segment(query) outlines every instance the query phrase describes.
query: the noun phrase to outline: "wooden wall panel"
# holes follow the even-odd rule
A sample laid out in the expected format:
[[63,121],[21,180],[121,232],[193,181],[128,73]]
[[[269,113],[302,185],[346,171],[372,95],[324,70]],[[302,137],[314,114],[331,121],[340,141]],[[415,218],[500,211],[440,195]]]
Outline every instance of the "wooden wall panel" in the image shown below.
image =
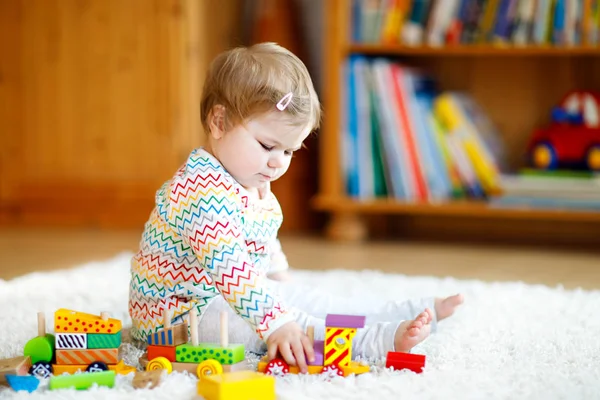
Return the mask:
[[203,143],[198,107],[202,80],[209,61],[215,54],[231,45],[239,0],[221,0],[219,9],[214,2],[195,0],[0,0],[0,93],[1,109],[0,208],[14,220],[68,221],[111,225],[134,224],[151,210],[154,191],[181,163],[192,148]]

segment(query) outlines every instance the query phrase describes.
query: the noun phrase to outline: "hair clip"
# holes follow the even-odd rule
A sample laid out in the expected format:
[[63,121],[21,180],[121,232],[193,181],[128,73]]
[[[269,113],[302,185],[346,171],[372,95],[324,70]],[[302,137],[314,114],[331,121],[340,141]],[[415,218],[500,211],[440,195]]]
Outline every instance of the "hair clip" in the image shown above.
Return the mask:
[[277,104],[276,107],[281,111],[285,110],[287,108],[291,101],[294,93],[290,92],[285,95],[282,98]]

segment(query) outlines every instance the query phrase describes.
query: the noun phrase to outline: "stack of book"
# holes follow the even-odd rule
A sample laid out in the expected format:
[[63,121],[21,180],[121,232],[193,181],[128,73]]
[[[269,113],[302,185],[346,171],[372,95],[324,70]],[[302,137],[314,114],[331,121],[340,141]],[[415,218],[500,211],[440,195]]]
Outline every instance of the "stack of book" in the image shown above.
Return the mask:
[[463,198],[484,199],[500,191],[500,175],[506,168],[504,145],[499,134],[476,101],[467,94],[459,92],[438,92],[434,81],[420,71],[383,58],[370,58],[356,55],[349,58],[344,66],[342,89],[342,159],[348,196],[360,199],[388,197],[407,202],[432,202]]
[[352,15],[351,38],[356,43],[369,43],[402,44],[408,46],[430,46],[488,44],[576,46],[580,45],[597,46],[600,42],[600,0],[352,0]]
[[511,175],[506,174],[501,177],[502,194],[491,197],[489,203],[491,207],[506,208],[557,209],[572,210],[593,210],[600,211],[600,173],[561,170],[551,171],[543,171],[528,169],[524,169],[517,174]]

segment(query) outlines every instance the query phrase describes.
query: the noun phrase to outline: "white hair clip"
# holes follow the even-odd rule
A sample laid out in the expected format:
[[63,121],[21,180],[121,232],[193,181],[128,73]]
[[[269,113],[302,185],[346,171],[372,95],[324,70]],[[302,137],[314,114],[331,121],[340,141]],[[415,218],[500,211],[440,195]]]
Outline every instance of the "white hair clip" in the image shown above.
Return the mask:
[[281,111],[285,110],[287,108],[291,101],[294,93],[290,92],[285,95],[282,98],[277,104],[276,107]]

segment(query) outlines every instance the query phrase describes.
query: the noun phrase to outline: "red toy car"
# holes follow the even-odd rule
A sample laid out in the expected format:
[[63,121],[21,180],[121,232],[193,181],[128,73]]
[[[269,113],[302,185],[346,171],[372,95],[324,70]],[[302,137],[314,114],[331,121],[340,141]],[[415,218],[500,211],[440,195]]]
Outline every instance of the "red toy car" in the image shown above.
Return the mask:
[[582,168],[600,172],[600,93],[589,91],[572,91],[563,98],[559,106],[554,108],[552,114],[552,124],[548,127],[540,129],[535,131],[527,147],[527,151],[531,165],[539,169],[555,169],[559,167]]

